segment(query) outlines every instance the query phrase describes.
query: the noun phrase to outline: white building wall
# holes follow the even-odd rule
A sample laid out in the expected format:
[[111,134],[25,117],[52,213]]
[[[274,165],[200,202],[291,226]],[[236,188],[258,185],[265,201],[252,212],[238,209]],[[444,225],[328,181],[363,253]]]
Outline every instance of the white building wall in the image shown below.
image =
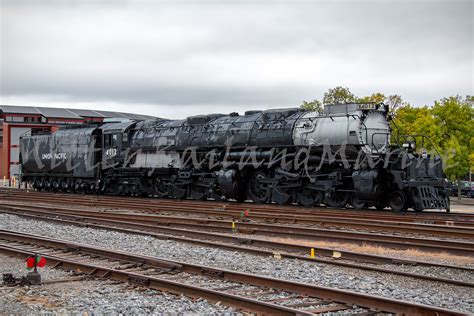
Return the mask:
[[31,128],[19,127],[12,127],[10,131],[10,145],[19,145],[19,138],[26,133],[31,131]]
[[12,127],[10,130],[10,177],[14,176],[18,177],[20,169],[20,166],[15,163],[19,161],[19,147],[11,147],[12,145],[15,146],[19,146],[19,142],[20,136],[25,135],[25,133],[29,133],[31,130],[31,128],[21,127]]

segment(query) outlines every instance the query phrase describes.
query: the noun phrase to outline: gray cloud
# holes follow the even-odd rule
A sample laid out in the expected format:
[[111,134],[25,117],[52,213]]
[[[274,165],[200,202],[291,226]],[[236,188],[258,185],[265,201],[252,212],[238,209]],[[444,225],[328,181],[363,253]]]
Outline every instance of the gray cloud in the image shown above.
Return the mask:
[[359,96],[378,91],[401,94],[406,99],[417,104],[429,104],[435,99],[454,94],[472,94],[473,56],[472,1],[355,1],[309,2],[260,1],[223,4],[219,2],[192,2],[104,1],[71,2],[1,1],[1,102],[51,105],[84,106],[88,104],[129,108],[132,104],[135,111],[175,113],[169,108],[174,106],[177,116],[217,110],[224,112],[238,110],[299,105],[303,99],[320,98],[326,89],[339,85],[349,86]]

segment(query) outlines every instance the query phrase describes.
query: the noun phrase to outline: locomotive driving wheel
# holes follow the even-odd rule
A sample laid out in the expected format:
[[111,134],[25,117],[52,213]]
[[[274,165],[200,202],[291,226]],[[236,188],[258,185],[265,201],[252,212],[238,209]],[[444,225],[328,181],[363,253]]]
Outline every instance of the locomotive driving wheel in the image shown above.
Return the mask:
[[304,188],[298,188],[296,192],[296,198],[298,203],[304,206],[316,206],[320,204],[322,199],[322,192],[309,189],[310,188],[306,188],[302,187]]
[[395,191],[390,195],[389,202],[389,206],[393,211],[398,212],[405,211],[407,208],[407,198],[406,194],[402,191]]
[[252,174],[251,178],[248,185],[248,198],[257,203],[264,203],[270,200],[270,188],[268,178],[266,174],[259,171]]
[[191,190],[190,194],[192,199],[199,200],[203,200],[207,198],[208,189],[207,186],[204,185],[198,182],[191,184]]
[[325,203],[326,205],[331,207],[338,208],[345,207],[348,202],[350,198],[350,192],[337,191],[330,194],[326,194],[325,199]]
[[271,190],[272,194],[272,199],[275,203],[280,204],[280,205],[289,203],[291,198],[291,193],[290,189],[279,185],[275,185]]
[[385,206],[386,208],[387,203],[384,201],[379,201],[374,204],[374,205],[376,209],[380,211],[384,210]]
[[172,184],[171,191],[172,196],[177,199],[182,199],[186,198],[187,191],[187,187],[186,185],[178,184]]
[[169,184],[161,179],[156,179],[155,184],[155,194],[160,198],[166,198],[170,196],[170,189]]
[[366,206],[366,202],[361,200],[357,197],[355,193],[353,195],[352,193],[350,204],[351,202],[352,207],[357,210],[361,210],[365,208]]
[[160,198],[165,198],[169,197],[170,193],[170,189],[168,184],[161,179],[157,178],[155,182],[155,194]]

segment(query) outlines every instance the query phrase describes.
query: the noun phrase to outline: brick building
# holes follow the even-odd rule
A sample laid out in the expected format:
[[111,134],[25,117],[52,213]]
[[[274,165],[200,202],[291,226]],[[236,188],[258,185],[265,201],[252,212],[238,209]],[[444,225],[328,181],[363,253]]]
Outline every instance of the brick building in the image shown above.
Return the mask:
[[88,110],[57,108],[37,107],[0,105],[0,179],[13,177],[19,174],[19,140],[21,135],[28,134],[33,134],[53,132],[61,126],[71,124],[79,124],[101,122],[107,118],[112,118],[138,120],[152,119],[153,117],[144,115],[116,112]]

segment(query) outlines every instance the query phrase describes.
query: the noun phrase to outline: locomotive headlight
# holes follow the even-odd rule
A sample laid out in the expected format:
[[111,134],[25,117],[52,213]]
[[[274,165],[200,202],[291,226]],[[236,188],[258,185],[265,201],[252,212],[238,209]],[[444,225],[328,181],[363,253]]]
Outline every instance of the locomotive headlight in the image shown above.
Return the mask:
[[406,149],[410,149],[414,150],[415,148],[416,147],[414,142],[409,142],[405,143],[401,146]]

